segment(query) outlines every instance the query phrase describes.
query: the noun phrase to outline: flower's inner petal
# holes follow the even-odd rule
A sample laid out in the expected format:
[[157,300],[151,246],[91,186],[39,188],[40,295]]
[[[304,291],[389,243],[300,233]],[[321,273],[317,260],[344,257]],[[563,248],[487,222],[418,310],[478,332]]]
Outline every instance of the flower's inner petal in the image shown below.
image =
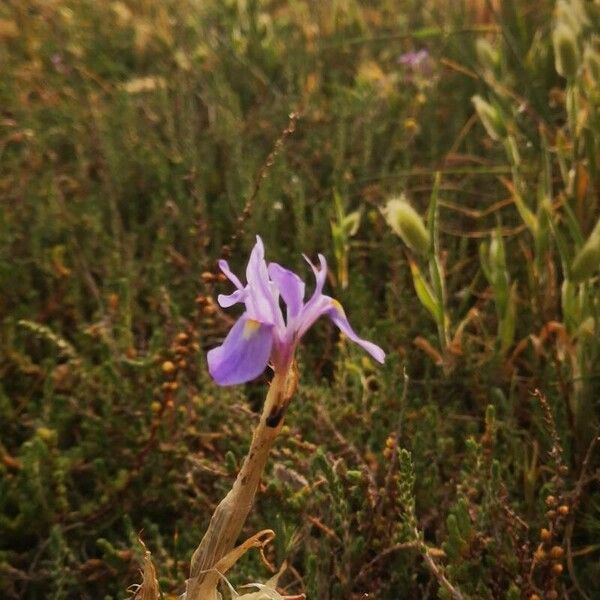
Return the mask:
[[274,285],[269,279],[266,263],[264,259],[264,247],[261,239],[257,235],[257,241],[252,251],[246,270],[248,285],[248,297],[246,301],[249,316],[263,322],[274,324],[283,327],[283,317],[278,302],[278,293]]
[[323,296],[322,291],[326,280],[327,272],[327,263],[325,257],[319,253],[320,270],[315,266],[306,255],[302,255],[311,267],[315,276],[316,282],[315,289],[311,297],[308,301],[302,308],[296,324],[297,333],[296,338],[300,339],[304,334],[324,312],[327,307],[323,305]]
[[295,337],[298,341],[322,315],[325,314],[330,307],[330,303],[326,300],[328,297],[321,294],[317,299],[313,296],[303,307],[296,321],[295,327],[296,329],[296,335]]
[[351,340],[358,344],[373,356],[378,362],[383,363],[385,359],[385,352],[377,345],[361,338],[355,333],[350,324],[340,303],[336,300],[322,293],[327,273],[327,265],[325,257],[319,253],[320,270],[305,256],[304,257],[310,265],[315,275],[316,281],[315,289],[310,299],[302,308],[296,323],[296,339],[300,339],[321,315],[328,315],[340,330]]
[[302,307],[305,291],[305,284],[298,275],[276,263],[270,263],[268,267],[268,274],[277,287],[287,307],[287,319],[288,325],[299,313]]
[[231,385],[243,383],[255,379],[264,371],[270,356],[273,342],[272,324],[263,323],[251,318],[245,313],[234,325],[228,334],[222,345],[209,351],[207,356],[209,372],[215,381],[221,385]]
[[218,261],[219,267],[223,273],[238,289],[242,289],[244,287],[239,279],[231,270],[227,261],[223,259]]
[[314,273],[316,281],[316,286],[310,301],[315,300],[321,295],[326,280],[327,274],[327,263],[325,258],[322,254],[318,254],[320,268],[317,268],[310,260],[306,255],[303,255],[304,259],[307,261]]
[[385,359],[385,352],[377,345],[361,338],[355,333],[350,324],[340,303],[335,299],[324,296],[322,298],[328,301],[328,307],[323,312],[328,315],[339,329],[351,340],[359,345],[375,358],[379,362],[383,364]]

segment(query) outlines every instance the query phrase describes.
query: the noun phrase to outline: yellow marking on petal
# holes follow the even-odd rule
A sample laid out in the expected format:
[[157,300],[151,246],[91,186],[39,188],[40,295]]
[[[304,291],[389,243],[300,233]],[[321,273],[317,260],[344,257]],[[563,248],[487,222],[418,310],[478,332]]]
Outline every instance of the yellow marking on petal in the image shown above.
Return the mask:
[[257,332],[260,327],[260,322],[256,320],[252,319],[248,319],[244,325],[243,336],[244,339],[247,339],[253,336]]
[[339,314],[344,315],[344,310],[340,302],[335,299],[331,299],[331,304],[333,307]]

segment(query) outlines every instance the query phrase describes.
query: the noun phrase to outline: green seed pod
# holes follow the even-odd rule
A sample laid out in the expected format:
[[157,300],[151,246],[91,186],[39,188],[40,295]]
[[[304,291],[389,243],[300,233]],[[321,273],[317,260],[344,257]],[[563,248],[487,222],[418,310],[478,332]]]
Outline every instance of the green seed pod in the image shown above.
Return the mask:
[[596,271],[600,268],[600,219],[591,234],[581,249],[574,258],[571,268],[571,281],[575,283],[580,283],[593,276]]
[[489,249],[489,262],[492,272],[494,280],[497,280],[501,276],[506,274],[506,263],[504,243],[501,233],[497,230],[492,233]]
[[484,100],[480,96],[476,95],[471,99],[478,115],[487,133],[493,140],[498,141],[505,138],[507,134],[507,130],[504,118],[497,108]]
[[428,256],[430,249],[430,236],[420,216],[412,207],[403,195],[401,197],[389,200],[383,212],[385,218],[392,229],[414,252],[423,256]]
[[571,27],[563,22],[560,22],[555,28],[553,34],[553,44],[555,56],[555,68],[560,75],[568,79],[573,79],[576,77],[580,62],[580,53],[577,40],[577,36]]

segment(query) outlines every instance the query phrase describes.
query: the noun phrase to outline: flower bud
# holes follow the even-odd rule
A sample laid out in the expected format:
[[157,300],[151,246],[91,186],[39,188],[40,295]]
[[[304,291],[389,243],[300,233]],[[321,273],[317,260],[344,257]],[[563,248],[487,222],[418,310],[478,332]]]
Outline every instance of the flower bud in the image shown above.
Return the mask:
[[534,552],[534,557],[536,561],[540,562],[544,561],[547,557],[546,553],[541,547]]
[[189,336],[186,332],[181,332],[176,335],[175,340],[177,343],[182,344],[186,344],[189,340]]
[[487,133],[493,140],[498,141],[505,138],[507,134],[507,131],[504,119],[498,108],[489,103],[484,100],[480,96],[476,95],[471,99],[477,113]]
[[162,363],[161,368],[163,372],[165,375],[169,375],[173,374],[176,370],[176,368],[173,362],[167,360]]
[[580,62],[580,54],[576,35],[572,28],[564,22],[560,22],[555,28],[553,34],[553,44],[555,56],[555,67],[557,72],[564,77],[568,79],[572,79],[576,76]]
[[389,200],[383,212],[385,218],[388,223],[395,233],[415,252],[423,256],[428,256],[430,248],[430,236],[420,216],[406,200],[403,194],[400,198]]

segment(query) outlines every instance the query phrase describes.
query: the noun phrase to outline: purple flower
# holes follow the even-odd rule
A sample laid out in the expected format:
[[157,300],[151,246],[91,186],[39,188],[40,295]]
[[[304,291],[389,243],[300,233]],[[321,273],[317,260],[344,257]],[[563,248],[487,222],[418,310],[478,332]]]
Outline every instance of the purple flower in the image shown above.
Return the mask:
[[405,79],[415,81],[423,85],[431,85],[434,72],[434,64],[431,56],[426,48],[421,50],[408,52],[402,55],[398,58],[398,62],[405,68]]
[[[243,285],[236,275],[231,272],[226,260],[219,261],[220,269],[237,289],[229,295],[219,295],[218,302],[224,309],[241,302],[245,305],[245,311],[231,329],[222,345],[207,353],[209,371],[216,382],[221,385],[231,385],[247,382],[259,376],[270,361],[274,370],[284,370],[290,368],[297,343],[320,316],[327,315],[347,337],[361,346],[380,363],[384,363],[385,353],[379,346],[358,337],[348,321],[341,305],[338,301],[322,293],[326,278],[327,267],[325,258],[319,254],[320,269],[316,267],[305,257],[311,266],[316,278],[315,290],[308,301],[304,303],[305,285],[299,276],[276,263],[265,263],[263,242],[258,236],[246,269],[247,285]],[[280,297],[286,308],[284,318],[280,303]]]
[[430,57],[429,53],[426,49],[422,49],[417,51],[411,51],[401,55],[398,59],[399,63],[410,67],[414,69],[419,67],[425,63],[429,61]]

